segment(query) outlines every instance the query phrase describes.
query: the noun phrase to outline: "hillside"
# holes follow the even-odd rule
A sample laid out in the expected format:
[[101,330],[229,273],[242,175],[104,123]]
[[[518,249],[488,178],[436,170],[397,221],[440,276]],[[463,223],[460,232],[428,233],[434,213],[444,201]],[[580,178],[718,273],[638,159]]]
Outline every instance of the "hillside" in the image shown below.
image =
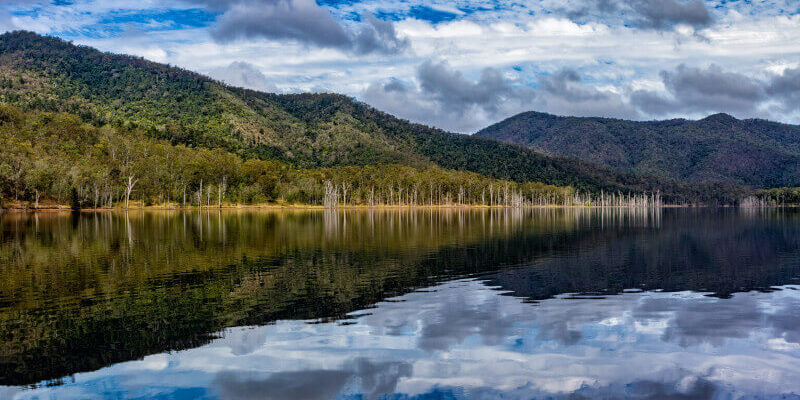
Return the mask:
[[726,114],[716,114],[697,121],[679,119],[663,121],[641,122],[602,118],[561,117],[537,112],[525,112],[479,131],[476,136],[526,146],[537,151],[554,156],[576,157],[617,171],[640,174],[647,174],[692,183],[722,182],[764,188],[800,185],[800,127],[755,119],[740,120]]
[[492,178],[523,182],[536,182],[563,187],[569,186],[583,192],[611,192],[638,193],[660,191],[666,195],[665,200],[677,202],[717,199],[733,200],[742,192],[736,187],[689,187],[670,180],[617,172],[575,159],[545,156],[526,148],[472,136],[455,134],[399,119],[342,95],[330,94],[277,95],[227,86],[196,73],[130,56],[111,54],[28,32],[13,32],[0,35],[0,102],[34,114],[24,118],[33,121],[43,117],[37,113],[67,113],[78,116],[82,122],[95,127],[112,126],[120,132],[140,132],[147,138],[190,148],[217,149],[232,153],[244,160],[251,159],[280,161],[293,168],[318,168],[354,165],[400,165],[421,169],[433,167],[472,172]]

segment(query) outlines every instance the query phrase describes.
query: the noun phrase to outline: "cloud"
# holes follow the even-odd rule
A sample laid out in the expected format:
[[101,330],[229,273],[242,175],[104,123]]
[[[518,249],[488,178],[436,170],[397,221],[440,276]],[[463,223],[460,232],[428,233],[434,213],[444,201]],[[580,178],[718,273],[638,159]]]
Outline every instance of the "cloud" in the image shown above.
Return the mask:
[[214,384],[219,390],[222,397],[228,399],[246,400],[251,399],[324,399],[335,398],[350,383],[357,383],[367,399],[375,399],[385,394],[394,392],[399,379],[412,376],[412,364],[397,361],[373,362],[365,358],[358,358],[351,361],[341,369],[327,370],[310,370],[274,373],[264,376],[259,374],[225,371],[218,373],[214,380]]
[[220,394],[223,398],[240,400],[261,399],[327,399],[335,397],[342,389],[352,375],[351,371],[328,370],[309,370],[294,372],[281,372],[272,374],[265,378],[228,371],[224,371],[218,374],[214,380],[214,384],[219,390]]
[[684,24],[699,28],[707,26],[711,23],[711,17],[704,3],[700,0],[691,0],[687,1],[673,0],[628,0],[629,6],[641,16],[643,26],[658,29],[665,29],[676,24]]
[[713,21],[712,17],[702,0],[586,0],[577,3],[570,8],[560,10],[569,18],[575,20],[586,20],[590,19],[605,20],[611,17],[619,17],[621,21],[641,29],[668,30],[674,29],[676,25],[688,25],[696,29],[704,28],[710,25]]
[[429,60],[424,62],[416,68],[416,85],[393,80],[384,83],[378,82],[372,84],[361,94],[363,100],[379,109],[393,113],[403,118],[459,132],[472,132],[484,126],[489,121],[523,111],[531,107],[535,96],[534,91],[527,87],[516,87],[497,70],[493,68],[484,68],[477,81],[469,80],[459,71],[455,70],[446,62],[434,62]]
[[263,347],[267,340],[267,332],[262,329],[254,329],[251,327],[238,327],[227,329],[224,334],[224,338],[220,340],[223,341],[230,346],[231,353],[238,356],[250,354]]
[[780,74],[773,76],[766,88],[766,93],[782,103],[780,107],[784,111],[791,112],[800,110],[800,68],[786,69]]
[[767,316],[767,320],[773,331],[774,337],[779,337],[790,343],[800,344],[800,300],[793,298],[787,300],[781,307],[773,313]]
[[209,76],[232,86],[242,87],[267,92],[279,92],[278,88],[268,80],[266,76],[254,65],[246,62],[236,61],[227,66],[223,67],[214,68],[209,71]]
[[271,1],[258,1],[238,2],[232,5],[217,21],[217,25],[212,32],[212,36],[219,41],[225,42],[241,38],[253,38],[262,37],[272,39],[292,39],[305,43],[313,44],[322,47],[345,47],[351,42],[345,30],[331,14],[316,4],[315,0],[273,0]]
[[420,83],[420,89],[441,103],[446,110],[452,112],[463,112],[474,106],[478,106],[491,113],[497,112],[501,101],[514,99],[529,100],[533,98],[532,92],[524,89],[515,90],[496,68],[487,68],[483,70],[478,81],[474,82],[465,79],[461,72],[454,70],[445,62],[435,63],[431,61],[426,61],[417,68],[417,73]]
[[663,71],[659,74],[668,93],[661,93],[649,90],[641,90],[633,92],[631,96],[631,103],[645,112],[652,115],[660,115],[685,112],[725,112],[750,116],[758,114],[760,105],[766,98],[765,83],[758,79],[742,74],[724,71],[721,67],[713,64],[706,68],[688,67],[680,64],[674,71]]
[[406,38],[399,38],[393,23],[381,20],[370,14],[366,14],[363,18],[365,23],[362,27],[361,31],[353,38],[352,46],[356,53],[361,54],[377,53],[388,54],[397,54],[405,52],[410,46],[410,41]]
[[363,100],[377,108],[410,120],[440,127],[448,130],[467,133],[474,132],[490,124],[523,111],[535,110],[561,114],[589,116],[599,115],[626,118],[636,118],[641,115],[626,102],[620,94],[584,84],[575,70],[563,69],[540,79],[538,89],[523,85],[503,75],[500,70],[493,68],[484,68],[477,80],[467,79],[461,72],[454,69],[446,62],[425,61],[416,68],[416,85],[394,80],[383,83],[373,83],[360,95]]
[[219,42],[225,43],[239,39],[265,38],[275,40],[293,40],[303,44],[326,48],[333,48],[357,54],[379,53],[384,54],[400,54],[410,47],[409,39],[399,37],[391,22],[380,20],[369,14],[362,16],[363,21],[358,31],[344,26],[327,10],[312,0],[245,0],[226,4],[220,1],[211,1],[206,3],[211,9],[225,9],[224,13],[218,18],[216,26],[211,29],[211,36]]
[[16,25],[13,22],[11,16],[8,12],[0,10],[0,32],[4,32],[9,31],[16,29]]
[[619,93],[607,90],[603,90],[584,84],[579,74],[575,70],[564,68],[551,75],[539,78],[539,89],[547,94],[541,97],[540,110],[563,115],[594,116],[605,116],[636,119],[640,117],[639,113],[631,107]]
[[[544,398],[554,400],[616,399],[623,399],[632,398],[640,400],[682,400],[728,398],[733,397],[729,389],[706,378],[689,375],[683,376],[678,375],[667,381],[643,380],[621,383],[616,382],[605,385],[596,385],[585,384],[576,390],[566,393],[556,390],[546,390],[535,386],[530,383],[510,389],[502,389],[484,386],[469,389],[470,398],[487,399],[503,398],[512,399],[519,399]],[[442,398],[450,398],[441,394],[462,393],[462,388],[443,385],[430,392],[431,397]]]
[[753,297],[740,295],[729,299],[708,299],[689,301],[673,298],[647,298],[634,311],[634,316],[640,320],[659,320],[669,315],[668,325],[662,337],[663,340],[676,342],[683,347],[695,346],[706,343],[716,347],[722,346],[728,339],[745,338],[751,335],[753,331],[764,325],[765,314],[759,309],[759,305]]

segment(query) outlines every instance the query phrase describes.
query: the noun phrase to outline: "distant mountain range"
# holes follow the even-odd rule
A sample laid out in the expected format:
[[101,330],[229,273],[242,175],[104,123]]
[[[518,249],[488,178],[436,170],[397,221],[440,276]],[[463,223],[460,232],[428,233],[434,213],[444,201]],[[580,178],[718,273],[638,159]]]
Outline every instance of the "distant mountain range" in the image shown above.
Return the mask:
[[550,156],[573,157],[621,172],[651,175],[695,184],[717,182],[763,188],[800,185],[800,127],[757,119],[740,120],[726,114],[716,114],[697,121],[678,119],[662,121],[640,122],[603,118],[564,117],[535,112],[524,112],[477,132],[476,136],[521,145]]

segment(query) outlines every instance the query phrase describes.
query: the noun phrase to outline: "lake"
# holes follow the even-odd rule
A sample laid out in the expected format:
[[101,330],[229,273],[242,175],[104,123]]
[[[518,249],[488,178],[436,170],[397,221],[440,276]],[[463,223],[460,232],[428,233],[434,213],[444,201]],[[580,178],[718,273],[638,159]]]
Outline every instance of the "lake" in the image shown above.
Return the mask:
[[7,214],[0,216],[0,399],[160,398],[165,399],[344,399],[719,398],[800,398],[800,210],[788,209],[531,209],[323,211],[242,211]]

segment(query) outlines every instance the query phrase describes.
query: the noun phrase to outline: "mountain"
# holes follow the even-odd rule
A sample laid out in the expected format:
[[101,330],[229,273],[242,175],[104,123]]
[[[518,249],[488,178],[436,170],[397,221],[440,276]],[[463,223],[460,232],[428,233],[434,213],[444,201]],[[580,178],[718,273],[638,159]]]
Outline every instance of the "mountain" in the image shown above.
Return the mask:
[[[0,35],[0,103],[16,107],[25,112],[69,113],[93,127],[112,126],[124,131],[144,132],[146,137],[192,148],[220,149],[246,159],[276,160],[297,168],[316,168],[355,165],[383,165],[396,164],[418,168],[439,167],[452,170],[469,171],[494,178],[572,187],[580,191],[637,193],[661,191],[669,202],[700,201],[723,197],[729,200],[741,194],[740,188],[729,186],[689,186],[667,179],[616,171],[572,158],[546,156],[524,147],[467,135],[456,134],[402,120],[345,96],[334,94],[306,94],[280,95],[227,86],[197,73],[131,56],[104,53],[86,46],[77,46],[57,38],[41,36],[30,32],[18,31]],[[36,127],[36,120],[53,118],[37,116],[25,119]],[[18,183],[14,183],[14,193],[19,192]]]
[[800,185],[800,127],[757,119],[740,120],[726,114],[716,114],[697,121],[678,119],[663,121],[640,122],[605,118],[564,117],[535,112],[524,112],[479,131],[476,136],[521,145],[552,156],[574,157],[622,172],[653,175],[695,184],[717,182],[763,188]]

